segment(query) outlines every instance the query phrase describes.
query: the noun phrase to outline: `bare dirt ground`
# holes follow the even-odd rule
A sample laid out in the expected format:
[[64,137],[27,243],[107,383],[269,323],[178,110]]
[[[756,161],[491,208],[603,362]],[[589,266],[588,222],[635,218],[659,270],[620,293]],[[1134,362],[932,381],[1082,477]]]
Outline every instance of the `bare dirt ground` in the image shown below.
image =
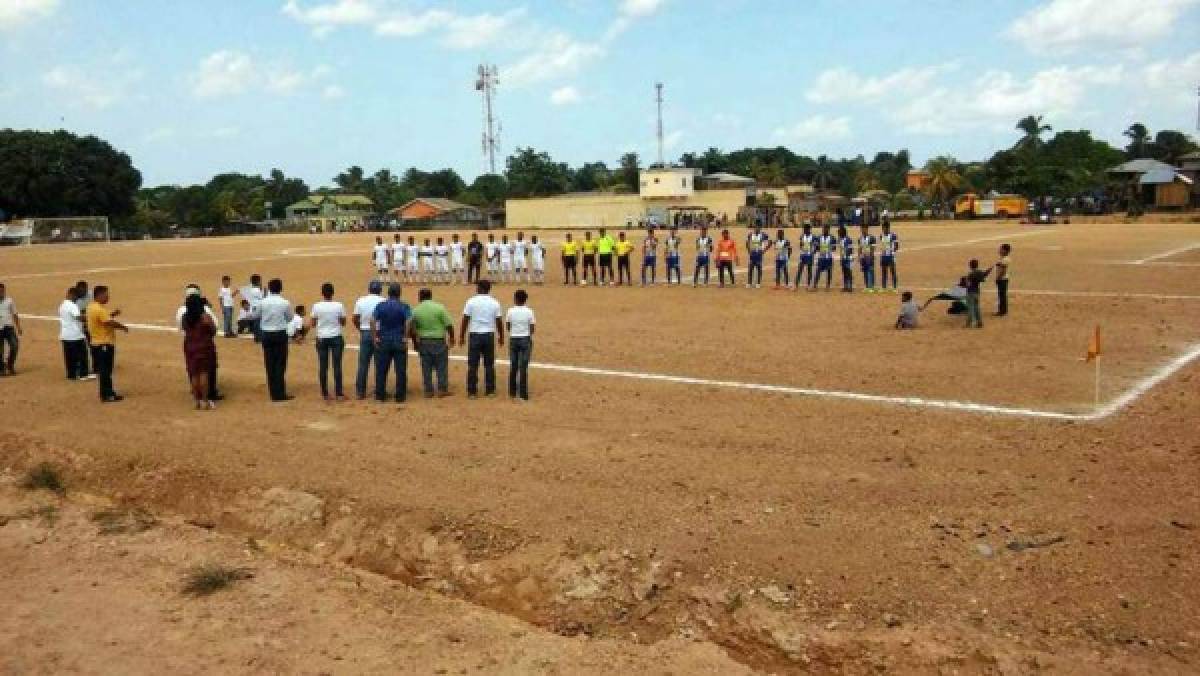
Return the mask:
[[[210,294],[220,274],[282,276],[292,301],[311,303],[321,282],[331,280],[349,305],[369,277],[369,236],[288,236],[0,250],[0,274],[27,320],[18,377],[0,380],[0,463],[12,481],[37,462],[55,462],[70,486],[56,523],[17,517],[0,528],[0,554],[27,627],[0,633],[9,671],[153,671],[178,663],[186,671],[607,671],[731,672],[735,665],[773,672],[1195,672],[1200,638],[1197,537],[1200,515],[1197,364],[1191,361],[1115,414],[1092,422],[931,408],[929,399],[1071,415],[1093,411],[1093,370],[1079,361],[1093,324],[1105,334],[1101,400],[1111,401],[1200,343],[1200,292],[1188,252],[1153,258],[1200,242],[1200,228],[1186,224],[1028,226],[901,224],[900,284],[923,296],[958,279],[969,256],[990,264],[1001,240],[1014,244],[1013,313],[974,332],[932,308],[918,332],[894,332],[897,296],[714,288],[563,288],[553,247],[548,285],[530,289],[540,323],[535,361],[695,380],[687,382],[544,370],[533,371],[533,402],[412,399],[404,406],[319,401],[311,346],[294,348],[289,378],[295,402],[267,405],[259,353],[246,339],[219,342],[222,386],[229,398],[214,414],[190,410],[178,339],[167,330],[185,283],[197,280]],[[64,288],[78,278],[109,284],[128,321],[146,326],[119,340],[117,382],[127,401],[100,407],[94,386],[63,380],[55,323],[31,318],[52,315]],[[183,599],[178,590],[187,567],[214,558],[255,569],[255,576],[206,599]],[[147,509],[161,524],[139,534],[98,535],[87,514],[97,501]],[[15,514],[41,499],[7,488],[0,513]],[[459,286],[434,290],[455,314],[468,292]],[[902,403],[834,398],[833,392],[922,399]],[[726,381],[807,389],[806,394],[729,387]],[[452,361],[452,380],[461,394],[464,365]],[[106,618],[93,630],[78,629],[79,617]],[[335,630],[341,643],[311,638]],[[395,642],[413,631],[427,642]],[[310,608],[331,608],[318,622]],[[453,633],[467,621],[477,633]]]

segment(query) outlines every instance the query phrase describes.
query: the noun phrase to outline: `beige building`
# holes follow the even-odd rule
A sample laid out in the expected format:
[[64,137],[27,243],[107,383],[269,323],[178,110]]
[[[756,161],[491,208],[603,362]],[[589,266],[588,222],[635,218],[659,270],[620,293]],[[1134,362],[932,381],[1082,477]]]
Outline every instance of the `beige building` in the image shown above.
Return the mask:
[[[506,200],[506,227],[510,229],[628,227],[648,221],[664,224],[674,224],[677,214],[701,215],[707,213],[717,218],[736,219],[740,211],[756,193],[752,180],[732,187],[729,181],[711,181],[707,184],[722,186],[705,190],[706,183],[698,170],[687,168],[659,168],[642,170],[639,177],[640,189],[638,194],[600,193],[580,193],[541,198],[513,199]],[[786,196],[782,195],[778,204],[787,204]]]

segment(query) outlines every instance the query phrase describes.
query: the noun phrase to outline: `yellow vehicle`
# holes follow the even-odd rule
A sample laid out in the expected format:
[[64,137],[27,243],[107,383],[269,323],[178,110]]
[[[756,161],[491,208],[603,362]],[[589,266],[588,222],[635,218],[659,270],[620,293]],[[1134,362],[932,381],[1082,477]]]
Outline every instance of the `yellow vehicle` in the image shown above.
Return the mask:
[[996,195],[985,199],[974,193],[967,193],[958,197],[955,203],[955,218],[1004,218],[1024,216],[1028,207],[1028,201],[1023,196],[1010,194]]

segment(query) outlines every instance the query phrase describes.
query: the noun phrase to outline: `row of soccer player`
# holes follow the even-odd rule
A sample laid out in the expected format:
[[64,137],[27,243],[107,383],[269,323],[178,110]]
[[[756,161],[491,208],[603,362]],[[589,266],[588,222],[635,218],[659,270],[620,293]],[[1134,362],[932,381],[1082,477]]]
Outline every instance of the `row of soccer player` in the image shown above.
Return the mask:
[[[824,277],[824,288],[831,289],[835,261],[841,265],[842,291],[854,291],[854,267],[860,268],[865,292],[875,292],[876,259],[878,255],[882,288],[895,292],[897,285],[896,258],[900,248],[900,239],[885,221],[879,237],[872,235],[866,225],[861,226],[861,235],[852,238],[844,226],[839,226],[835,235],[830,225],[823,225],[819,234],[806,224],[794,245],[783,229],[777,230],[774,240],[757,225],[746,237],[745,248],[748,257],[746,288],[760,288],[763,282],[765,259],[770,255],[774,261],[774,284],[776,289],[818,289]],[[600,228],[600,239],[593,240],[590,232],[585,232],[582,240],[576,240],[569,232],[561,246],[565,284],[593,285],[632,285],[631,255],[636,247],[622,231],[615,240]],[[712,266],[716,267],[719,287],[736,284],[735,269],[742,264],[739,248],[727,229],[721,230],[720,239],[715,240],[702,227],[696,240],[692,285],[709,285]],[[641,243],[641,286],[657,283],[659,250],[664,254],[666,284],[682,284],[682,240],[674,227],[661,241],[652,227]],[[792,284],[791,261],[798,259]]]
[[535,234],[528,242],[524,238],[524,233],[518,233],[515,240],[510,242],[507,234],[503,235],[498,243],[494,234],[489,234],[486,243],[480,241],[477,234],[472,233],[469,243],[462,242],[458,234],[453,234],[448,244],[442,236],[435,239],[425,238],[423,245],[417,245],[415,237],[409,236],[405,244],[399,234],[394,235],[394,242],[389,245],[378,235],[371,256],[378,278],[384,280],[392,277],[410,282],[450,284],[460,282],[465,284],[479,281],[483,268],[496,281],[544,283],[546,250]]

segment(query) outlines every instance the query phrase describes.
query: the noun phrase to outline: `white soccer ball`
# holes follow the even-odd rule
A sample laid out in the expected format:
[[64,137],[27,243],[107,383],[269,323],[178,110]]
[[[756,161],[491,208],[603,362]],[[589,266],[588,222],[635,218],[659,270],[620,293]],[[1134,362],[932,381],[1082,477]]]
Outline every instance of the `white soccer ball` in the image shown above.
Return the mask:
[[587,286],[588,282],[585,280],[584,280],[580,282],[581,287],[582,286]]

